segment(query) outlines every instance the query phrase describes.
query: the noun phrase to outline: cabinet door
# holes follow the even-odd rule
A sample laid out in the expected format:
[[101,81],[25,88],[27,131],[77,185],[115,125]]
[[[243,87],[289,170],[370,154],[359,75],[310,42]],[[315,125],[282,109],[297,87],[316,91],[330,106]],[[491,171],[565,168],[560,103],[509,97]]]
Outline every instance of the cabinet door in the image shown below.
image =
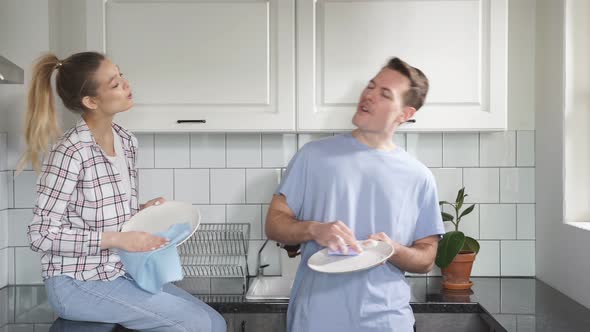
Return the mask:
[[[136,105],[130,111],[117,115],[115,121],[134,131],[293,131],[295,127],[295,48],[295,0],[225,0],[221,1],[199,0],[165,1],[143,0],[86,0],[87,22],[87,48],[104,51],[119,67],[131,84]],[[189,120],[183,124],[177,120]]]
[[374,76],[390,57],[396,56],[423,70],[430,80],[430,91],[425,106],[415,115],[416,123],[402,125],[401,131],[502,130],[506,128],[507,84],[507,0],[434,0],[430,1],[388,0],[299,0],[297,4],[297,49],[298,129],[302,131],[327,130],[347,130],[353,128],[351,122],[360,94],[368,81]]
[[263,331],[282,332],[286,331],[286,313],[250,313],[248,314],[236,314],[234,324],[235,324],[234,331],[241,332],[258,332]]

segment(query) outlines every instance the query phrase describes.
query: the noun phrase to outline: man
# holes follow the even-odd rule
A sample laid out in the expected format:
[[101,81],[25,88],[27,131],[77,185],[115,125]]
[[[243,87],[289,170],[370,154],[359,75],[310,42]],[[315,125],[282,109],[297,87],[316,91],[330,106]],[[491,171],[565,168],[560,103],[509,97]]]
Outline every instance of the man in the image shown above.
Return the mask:
[[[398,58],[392,58],[368,84],[362,93],[352,122],[358,128],[349,134],[339,135],[306,144],[291,160],[286,174],[272,199],[266,222],[267,238],[289,245],[302,243],[302,258],[293,287],[288,312],[288,330],[292,332],[368,331],[412,331],[414,319],[410,304],[410,289],[403,272],[426,273],[432,269],[440,236],[444,231],[439,208],[434,178],[428,169],[405,151],[394,144],[392,138],[399,125],[410,119],[423,104],[428,90],[428,80],[420,70],[409,65]],[[324,247],[346,251],[348,246],[360,252],[357,240],[373,239],[386,242],[394,248],[394,253],[387,263],[364,271],[342,274],[327,274],[314,271],[307,266],[308,258]]]

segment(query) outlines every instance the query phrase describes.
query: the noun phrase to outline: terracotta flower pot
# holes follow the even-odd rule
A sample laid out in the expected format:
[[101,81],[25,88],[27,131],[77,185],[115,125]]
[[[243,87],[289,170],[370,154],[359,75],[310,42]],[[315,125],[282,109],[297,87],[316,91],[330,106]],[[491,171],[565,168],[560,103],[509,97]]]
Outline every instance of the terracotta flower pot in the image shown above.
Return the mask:
[[441,285],[447,289],[470,289],[473,283],[470,279],[471,271],[476,254],[472,252],[461,251],[446,268],[441,269],[443,279]]

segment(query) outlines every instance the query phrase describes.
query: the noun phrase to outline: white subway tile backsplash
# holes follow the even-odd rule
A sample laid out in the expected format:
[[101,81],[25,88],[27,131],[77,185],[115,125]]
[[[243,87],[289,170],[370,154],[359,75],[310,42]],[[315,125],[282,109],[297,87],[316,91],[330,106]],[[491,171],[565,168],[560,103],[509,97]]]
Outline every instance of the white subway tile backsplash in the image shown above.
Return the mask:
[[[8,240],[9,236],[8,231],[8,211],[10,210],[4,210],[0,211],[0,249],[2,249],[8,246]],[[1,268],[5,265],[0,265],[0,269]]]
[[155,135],[155,168],[190,168],[190,138],[189,134],[173,134],[159,133]]
[[265,231],[266,218],[268,213],[268,208],[269,210],[270,205],[266,204],[262,204],[261,206],[262,214],[261,212],[262,224],[262,239],[266,239],[267,237]]
[[463,184],[463,172],[461,168],[433,168],[431,170],[435,178],[438,194],[439,200],[443,200],[451,202],[454,202],[457,195],[458,190],[462,188]]
[[516,160],[516,133],[513,131],[506,131],[502,132],[480,133],[480,167],[501,166],[515,166]]
[[265,247],[262,252],[261,259],[261,264],[268,264],[269,266],[264,269],[264,275],[272,275],[274,276],[281,275],[281,265],[279,253],[280,248],[275,241],[269,241]]
[[14,173],[13,171],[9,171],[7,175],[7,181],[8,189],[7,187],[8,195],[8,208],[14,208],[15,205],[14,200]]
[[280,169],[246,169],[246,195],[247,203],[258,203],[262,204],[271,202],[272,196],[280,182]]
[[269,167],[277,168],[286,167],[297,150],[297,136],[294,134],[262,134],[262,167],[268,168]]
[[190,134],[191,158],[191,168],[224,168],[226,165],[226,138],[225,134],[214,133],[212,134],[199,134]]
[[[465,184],[467,194],[465,206],[476,202],[475,210],[463,219],[459,229],[467,235],[480,240],[481,248],[473,269],[473,276],[534,276],[534,244],[535,234],[534,195],[534,130],[491,133],[397,133],[393,139],[396,144],[406,150],[430,168],[436,180],[439,199],[454,202],[458,190]],[[256,272],[255,261],[258,250],[266,238],[264,227],[270,200],[280,180],[281,172],[299,148],[310,141],[334,135],[333,133],[287,134],[182,133],[178,134],[138,133],[139,147],[138,158],[140,203],[161,195],[165,198],[190,202],[200,209],[203,223],[250,223],[249,266],[251,276]],[[4,277],[8,284],[41,283],[39,255],[28,248],[26,229],[32,218],[31,209],[36,202],[35,183],[38,176],[32,171],[26,171],[14,179],[14,170],[5,170],[2,145],[6,135],[0,134],[0,288]],[[271,264],[265,271],[265,275],[280,275],[281,271],[280,249],[271,240],[263,252],[263,263]],[[438,267],[427,275],[441,275]],[[514,258],[525,259],[525,265]]]
[[42,284],[42,276],[40,258],[41,258],[41,254],[34,252],[28,247],[15,247],[15,280],[16,284]]
[[534,168],[507,168],[500,170],[500,201],[504,203],[535,203],[535,172]]
[[535,131],[517,131],[517,166],[521,167],[524,166],[535,166]]
[[35,206],[37,197],[36,192],[36,187],[37,175],[35,171],[24,171],[14,178],[14,208],[31,208]]
[[[466,216],[462,217],[459,226],[459,230],[463,232],[467,236],[469,236],[475,239],[480,239],[480,209],[478,204],[476,204],[472,212]],[[453,208],[447,206],[444,207],[444,211],[454,216],[456,222],[456,216]],[[472,204],[465,204],[463,210]],[[454,230],[453,225],[449,221],[448,224],[451,224],[450,227]]]
[[518,241],[501,241],[501,276],[535,276],[535,241],[528,241],[520,240]]
[[201,223],[226,223],[226,205],[195,205],[199,209],[201,216]]
[[465,191],[468,195],[465,199],[466,202],[475,203],[499,203],[499,168],[465,168],[463,171],[463,176]]
[[262,239],[262,226],[261,209],[260,205],[227,205],[227,223],[250,223],[250,239],[257,240]]
[[334,135],[333,133],[313,133],[309,134],[299,134],[298,137],[298,149],[302,148],[306,143]]
[[407,152],[411,154],[428,167],[442,167],[442,133],[408,133],[406,142],[407,148]]
[[25,246],[29,246],[29,241],[27,235],[28,226],[31,222],[33,218],[33,214],[31,209],[10,209],[8,215],[8,234],[10,234],[8,241],[10,247]]
[[517,204],[517,239],[524,239],[535,240],[535,204]]
[[269,266],[263,269],[263,275],[281,275],[281,269],[279,253],[280,249],[273,240],[268,242],[260,254],[260,265],[258,262],[258,253],[265,241],[261,240],[249,240],[248,261],[249,276],[256,275],[258,266],[268,264]]
[[443,133],[443,167],[475,167],[479,166],[479,133]]
[[0,289],[9,284],[8,273],[10,272],[7,272],[13,269],[9,267],[8,262],[8,254],[11,249],[12,251],[12,248],[0,248]]
[[473,267],[472,272],[472,276],[500,276],[500,241],[495,241],[481,240],[477,242],[479,242],[480,246],[480,250],[476,257]]
[[257,274],[257,266],[259,265],[258,260],[258,252],[259,250],[262,246],[264,242],[263,240],[250,240],[248,243],[248,255],[247,259],[248,269],[248,273],[251,277]]
[[480,233],[481,239],[516,239],[516,204],[480,204]]
[[210,175],[208,169],[174,169],[174,200],[188,202],[195,204],[210,204]]
[[154,168],[155,166],[154,134],[151,133],[147,134],[139,133],[135,135],[138,140],[139,146],[137,154],[137,168]]
[[211,169],[211,204],[242,204],[246,202],[246,174],[245,169]]
[[262,166],[261,134],[227,134],[227,168],[258,168]]
[[7,149],[7,133],[0,133],[0,171],[3,171],[7,170],[7,160],[8,156]]
[[0,210],[4,210],[8,208],[9,208],[8,188],[9,176],[10,172],[8,171],[1,171],[0,174]]
[[7,257],[8,277],[8,284],[10,285],[14,285],[15,283],[15,276],[16,272],[15,265],[15,247],[8,247],[7,249],[6,247],[7,253]]
[[139,172],[139,184],[138,188],[139,192],[139,201],[141,205],[151,199],[158,197],[163,197],[168,200],[173,200],[174,195],[173,186],[174,183],[173,178],[173,169],[141,169]]

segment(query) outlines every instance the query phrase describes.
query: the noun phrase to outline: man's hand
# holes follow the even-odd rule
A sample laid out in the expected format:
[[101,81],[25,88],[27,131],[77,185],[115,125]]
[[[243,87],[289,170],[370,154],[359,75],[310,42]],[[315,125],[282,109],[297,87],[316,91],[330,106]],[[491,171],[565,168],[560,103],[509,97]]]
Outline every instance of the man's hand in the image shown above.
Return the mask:
[[345,254],[348,252],[348,246],[360,253],[363,249],[358,245],[354,233],[341,221],[333,221],[335,222],[323,223],[314,223],[311,229],[313,239],[320,245],[329,248],[334,251],[339,250]]
[[382,232],[381,232],[370,235],[368,238],[373,240],[382,241],[388,244],[392,247],[393,247],[395,253],[396,249],[401,245],[399,243],[393,240],[386,234]]
[[[368,239],[373,240],[381,241],[386,243],[390,245],[393,249],[395,254],[400,245],[398,242],[394,241],[386,234],[382,232],[378,232],[380,233],[376,233],[369,236]],[[384,261],[381,265],[385,264],[385,262]]]
[[439,240],[438,235],[429,236],[415,241],[410,247],[405,246],[391,239],[384,233],[380,232],[369,236],[369,239],[382,241],[387,243],[393,247],[394,251],[393,255],[389,258],[389,262],[395,265],[399,268],[404,271],[416,273],[428,273],[433,267]]
[[162,197],[159,197],[152,199],[143,204],[140,204],[140,210],[142,210],[150,206],[154,205],[158,205],[163,204],[166,200]]

